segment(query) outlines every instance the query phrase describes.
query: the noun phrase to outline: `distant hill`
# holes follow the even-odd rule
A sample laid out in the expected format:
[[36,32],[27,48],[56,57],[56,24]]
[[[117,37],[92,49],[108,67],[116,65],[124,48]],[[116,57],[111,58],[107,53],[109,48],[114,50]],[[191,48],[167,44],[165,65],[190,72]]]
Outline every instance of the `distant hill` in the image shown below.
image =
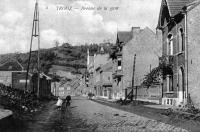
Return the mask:
[[[63,46],[59,46],[47,49],[41,49],[40,52],[40,57],[41,71],[45,72],[46,73],[58,70],[68,71],[75,74],[83,74],[86,70],[87,52],[88,47],[90,50],[90,55],[92,55],[99,52],[102,45],[104,47],[104,51],[107,53],[111,51],[111,48],[112,44],[108,43],[99,44],[83,45],[77,46],[73,46],[67,43],[65,43],[61,45]],[[0,55],[0,61],[1,63],[10,58],[18,60],[22,65],[25,69],[27,68],[29,53],[10,53],[8,54],[4,54]],[[37,68],[37,51],[32,51],[31,56],[30,72],[31,71]]]

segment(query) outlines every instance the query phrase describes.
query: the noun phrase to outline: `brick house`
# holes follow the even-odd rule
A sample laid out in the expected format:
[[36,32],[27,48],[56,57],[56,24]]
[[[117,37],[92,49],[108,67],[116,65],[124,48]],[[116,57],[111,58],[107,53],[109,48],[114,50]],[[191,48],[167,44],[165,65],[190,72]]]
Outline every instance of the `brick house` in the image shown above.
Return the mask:
[[162,57],[160,58],[160,62],[163,67],[163,96],[162,103],[166,105],[171,105],[176,106],[188,104],[189,99],[196,107],[200,107],[200,99],[199,95],[200,91],[199,89],[200,83],[198,79],[200,78],[199,67],[200,63],[199,58],[200,58],[199,54],[200,48],[198,44],[200,41],[199,37],[200,33],[199,29],[200,27],[200,17],[199,13],[200,9],[200,1],[188,0],[175,0],[177,1],[169,0],[162,0],[157,28],[162,31]]
[[134,75],[134,86],[140,86],[143,81],[144,76],[148,73],[150,72],[150,67],[156,67],[159,63],[158,57],[159,55],[159,51],[161,46],[159,46],[159,41],[158,37],[151,29],[147,28],[141,29],[138,27],[134,27],[130,30],[132,31],[125,32],[121,32],[121,31],[117,33],[117,39],[116,44],[119,48],[117,53],[116,54],[117,57],[113,60],[114,65],[113,68],[113,88],[115,95],[116,98],[125,98],[125,97],[131,89],[132,87],[133,67],[134,55],[136,54],[135,74]]

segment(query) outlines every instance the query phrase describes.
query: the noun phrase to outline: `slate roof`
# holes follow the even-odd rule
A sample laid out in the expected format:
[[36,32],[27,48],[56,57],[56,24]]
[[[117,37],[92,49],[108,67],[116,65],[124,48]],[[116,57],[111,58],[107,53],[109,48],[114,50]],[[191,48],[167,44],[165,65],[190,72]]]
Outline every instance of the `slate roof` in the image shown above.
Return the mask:
[[133,35],[132,36],[132,31],[118,31],[117,34],[117,43],[126,43],[132,39]]
[[184,6],[188,6],[186,5],[196,0],[166,0],[167,3],[166,3],[168,7],[169,11],[171,17],[173,17],[182,11],[182,9]]
[[181,12],[182,8],[188,4],[189,3],[195,1],[193,0],[167,0],[167,3],[170,15],[172,17],[176,15]]
[[167,6],[168,8],[170,17],[173,17],[180,13],[183,9],[183,7],[188,6],[188,4],[189,4],[195,1],[196,0],[162,0],[160,9],[160,13],[158,23],[158,27],[162,26],[161,25],[162,13],[164,7]]

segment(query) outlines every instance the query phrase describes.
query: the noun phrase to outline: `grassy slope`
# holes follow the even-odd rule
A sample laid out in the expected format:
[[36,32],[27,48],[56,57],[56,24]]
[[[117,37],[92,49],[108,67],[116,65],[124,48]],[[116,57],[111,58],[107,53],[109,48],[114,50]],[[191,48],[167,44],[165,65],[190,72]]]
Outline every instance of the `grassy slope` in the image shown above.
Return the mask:
[[[88,47],[90,50],[90,54],[93,54],[97,52],[100,48],[100,46],[96,44],[90,45],[86,45],[76,46],[66,45],[64,44],[61,46],[56,47],[47,49],[41,49],[40,58],[41,62],[41,70],[47,73],[50,71],[59,70],[68,71],[74,73],[84,73],[86,68],[87,55],[87,51]],[[7,60],[9,58],[13,58],[17,59],[26,69],[28,62],[28,58],[29,54],[27,53],[9,53],[11,54],[6,54],[0,55],[0,62]],[[30,70],[32,70],[37,67],[37,51],[34,51],[30,54],[32,55],[31,59]],[[104,45],[106,53],[107,51],[108,53],[110,49],[110,45]]]

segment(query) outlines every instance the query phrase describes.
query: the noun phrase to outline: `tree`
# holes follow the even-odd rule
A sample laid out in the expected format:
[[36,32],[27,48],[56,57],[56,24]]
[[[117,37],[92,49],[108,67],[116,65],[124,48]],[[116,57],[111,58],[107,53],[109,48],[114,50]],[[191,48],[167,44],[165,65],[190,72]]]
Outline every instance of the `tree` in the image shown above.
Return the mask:
[[151,72],[146,75],[145,76],[144,81],[142,83],[143,86],[147,86],[149,88],[151,85],[160,83],[160,77],[162,74],[162,70],[160,66],[159,64],[159,66],[153,69],[152,70]]

